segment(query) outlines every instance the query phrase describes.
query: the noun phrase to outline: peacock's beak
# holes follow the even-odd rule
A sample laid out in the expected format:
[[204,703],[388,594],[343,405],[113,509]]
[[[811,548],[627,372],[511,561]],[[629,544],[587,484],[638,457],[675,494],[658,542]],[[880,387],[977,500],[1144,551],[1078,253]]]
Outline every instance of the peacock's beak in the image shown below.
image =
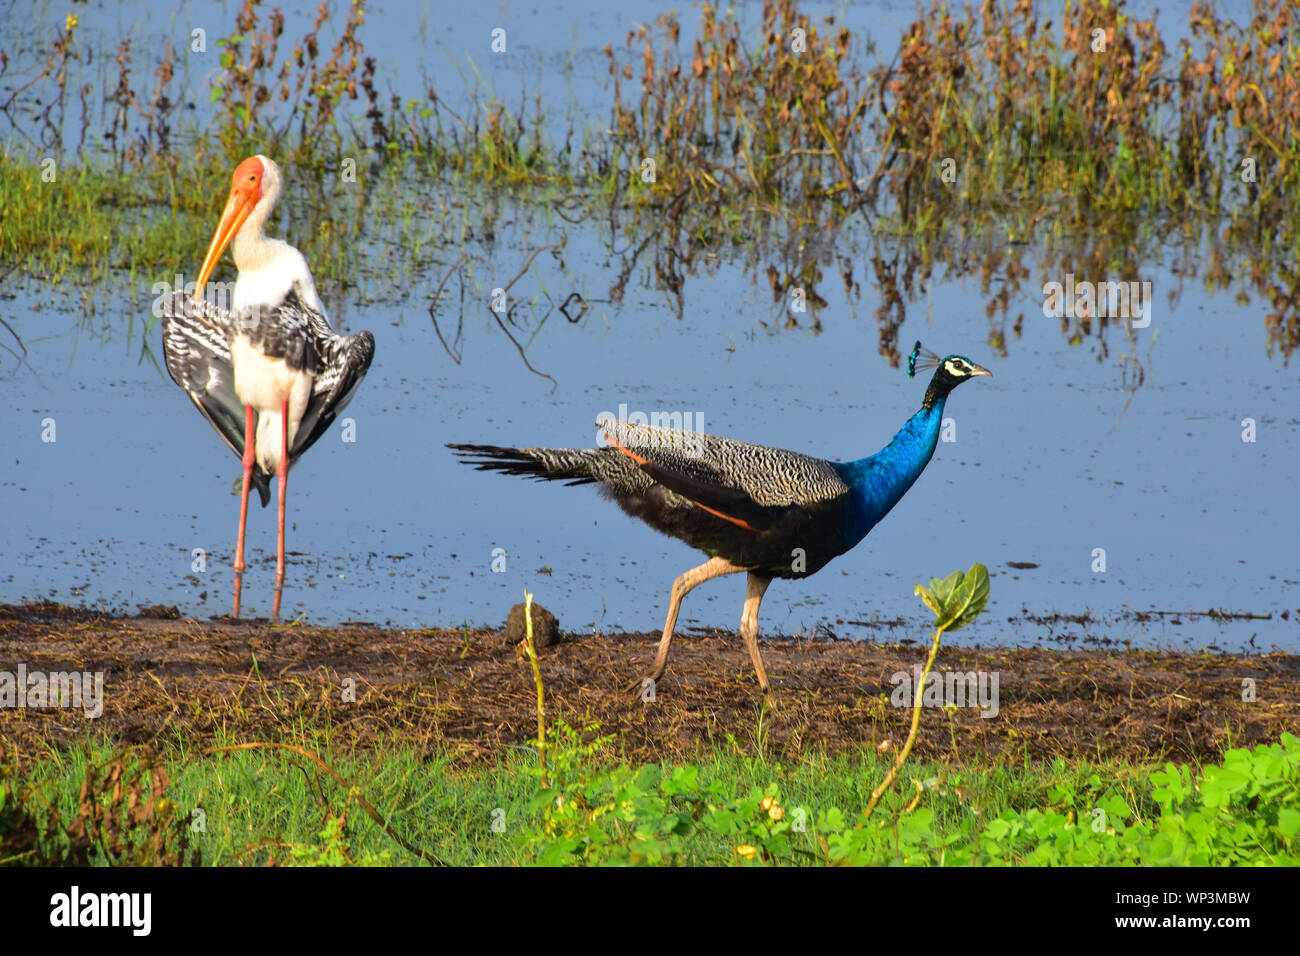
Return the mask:
[[983,375],[984,376],[993,376],[990,370],[978,365],[972,364],[972,369],[970,374],[973,376]]

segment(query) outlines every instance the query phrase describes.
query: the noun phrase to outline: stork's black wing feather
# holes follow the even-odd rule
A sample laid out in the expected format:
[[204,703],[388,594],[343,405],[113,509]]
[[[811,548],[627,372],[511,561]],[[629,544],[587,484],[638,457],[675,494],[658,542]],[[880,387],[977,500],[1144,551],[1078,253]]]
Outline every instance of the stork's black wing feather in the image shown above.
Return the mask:
[[[233,366],[228,344],[233,317],[228,311],[178,292],[162,301],[164,360],[171,378],[181,387],[235,455],[242,460],[244,449],[245,411],[235,392]],[[264,508],[270,501],[269,475],[254,467],[253,480]]]
[[375,345],[373,336],[368,330],[344,337],[334,333],[323,316],[303,304],[300,297],[295,293],[287,297],[281,309],[302,309],[306,314],[316,339],[318,361],[311,395],[290,449],[291,460],[295,460],[317,441],[351,400],[367,372],[373,358]]

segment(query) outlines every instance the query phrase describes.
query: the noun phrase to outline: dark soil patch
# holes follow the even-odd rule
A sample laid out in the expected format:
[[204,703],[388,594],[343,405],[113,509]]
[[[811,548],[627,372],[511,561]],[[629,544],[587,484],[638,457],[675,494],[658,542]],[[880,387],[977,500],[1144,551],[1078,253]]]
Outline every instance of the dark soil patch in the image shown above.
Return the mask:
[[[308,728],[328,728],[334,739],[364,748],[391,747],[395,741],[429,751],[450,750],[470,762],[494,758],[536,732],[535,693],[529,664],[494,631],[398,630],[147,618],[124,619],[53,605],[0,606],[0,670],[104,672],[104,714],[92,722],[78,710],[0,708],[0,747],[28,761],[93,733],[127,744],[150,744],[180,730],[189,740],[210,741],[219,730],[238,740],[279,740]],[[904,741],[911,711],[890,705],[891,676],[924,662],[924,647],[775,638],[762,642],[777,707],[760,718],[761,699],[746,651],[735,633],[676,636],[666,675],[652,704],[622,690],[649,662],[659,635],[575,636],[541,653],[548,717],[561,717],[576,727],[597,720],[634,759],[679,759],[716,744],[789,759],[805,753],[872,747],[886,752]],[[1144,761],[1214,759],[1226,746],[1249,746],[1300,728],[1300,657],[1285,654],[1219,655],[1114,650],[973,649],[944,648],[937,669],[998,672],[998,716],[984,720],[975,708],[924,711],[916,755],[959,759],[1079,757]],[[1256,701],[1242,701],[1245,678],[1254,679]]]

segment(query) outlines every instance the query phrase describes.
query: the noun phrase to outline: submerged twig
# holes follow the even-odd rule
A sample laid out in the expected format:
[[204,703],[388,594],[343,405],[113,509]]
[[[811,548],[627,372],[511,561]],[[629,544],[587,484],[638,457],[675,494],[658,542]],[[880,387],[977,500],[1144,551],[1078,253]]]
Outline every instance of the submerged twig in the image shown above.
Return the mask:
[[[429,312],[435,332],[444,349],[455,364],[460,365],[463,357],[463,350],[459,353],[455,352],[448,344],[440,330],[436,313],[436,308],[443,290],[452,275],[467,259],[467,255],[461,255],[447,271],[436,290],[429,306]],[[454,339],[454,343],[460,343],[463,329],[463,305],[458,318],[457,331]]]
[[[524,364],[531,372],[552,382],[552,392],[558,387],[558,381],[552,376],[535,368],[529,361],[524,347],[516,340],[498,314],[494,309],[488,309],[498,326],[511,342],[519,353]],[[544,251],[563,247],[564,242],[545,245],[534,250],[521,269],[501,290],[503,294],[508,292],[515,283],[524,276],[538,255]]]
[[18,363],[15,367],[14,374],[26,363],[28,355],[28,351],[19,335],[6,320],[0,317],[0,323],[9,333],[14,339],[23,354],[19,355],[6,345],[0,345],[3,348],[17,359]]

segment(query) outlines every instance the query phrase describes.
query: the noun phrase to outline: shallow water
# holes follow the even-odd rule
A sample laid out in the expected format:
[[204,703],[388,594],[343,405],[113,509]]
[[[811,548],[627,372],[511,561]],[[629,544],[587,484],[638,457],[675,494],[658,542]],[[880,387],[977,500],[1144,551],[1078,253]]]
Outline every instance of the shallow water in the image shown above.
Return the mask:
[[[1293,483],[1297,427],[1294,373],[1266,355],[1260,313],[1187,285],[1176,310],[1163,305],[1161,277],[1151,327],[1136,332],[1147,381],[1128,399],[1117,357],[1127,346],[1112,328],[1112,358],[1098,363],[1094,342],[1070,347],[1038,298],[1011,303],[1027,317],[1005,360],[991,355],[973,289],[938,283],[909,316],[900,338],[966,354],[995,372],[955,390],[947,406],[958,440],[942,444],[917,485],[860,546],[805,582],[776,582],[763,604],[765,631],[810,632],[822,624],[841,637],[918,638],[926,618],[912,584],[982,560],[993,573],[991,608],[963,640],[1022,644],[1066,635],[1133,641],[1137,645],[1300,646],[1294,525],[1282,508]],[[290,476],[287,611],[318,621],[362,620],[404,626],[498,623],[527,587],[571,630],[651,630],[661,625],[671,578],[702,560],[698,553],[627,518],[592,490],[479,473],[456,463],[445,441],[590,447],[601,411],[691,411],[706,430],[831,458],[854,458],[880,448],[918,405],[925,388],[877,356],[875,323],[832,299],[821,334],[763,328],[773,307],[740,268],[726,266],[688,289],[688,320],[677,321],[658,294],[633,286],[621,312],[599,305],[580,325],[549,319],[528,354],[559,386],[529,373],[482,309],[469,312],[463,365],[455,365],[435,340],[423,302],[350,309],[351,327],[370,327],[377,338],[377,360],[346,415],[356,420],[355,444],[327,435]],[[40,307],[30,292],[8,304],[30,351],[27,368],[5,367],[5,462],[0,468],[0,513],[6,514],[0,600],[43,598],[132,611],[140,604],[168,603],[197,616],[227,612],[237,499],[229,494],[240,466],[174,384],[140,356],[140,342],[88,335],[74,314]],[[250,518],[251,567],[244,586],[248,613],[268,612],[274,573],[274,510],[254,509]],[[735,576],[705,585],[685,601],[682,625],[736,627],[744,584]],[[594,239],[570,234],[569,268],[598,282],[601,270],[578,252]],[[1272,615],[1272,619],[1215,623],[1187,613],[1213,609]],[[1090,625],[1033,622],[1054,613],[1096,617]],[[204,573],[191,572],[194,548],[209,553]],[[1242,442],[1244,418],[1257,421],[1257,441]],[[850,622],[898,619],[904,627],[874,628]],[[1128,612],[1183,612],[1144,623]],[[506,549],[506,571],[491,571],[496,548]],[[1094,548],[1105,548],[1106,572],[1094,573]],[[56,441],[41,441],[52,418]]]
[[[860,302],[829,293],[820,334],[779,328],[766,281],[732,262],[687,283],[685,321],[636,273],[621,308],[604,301],[617,267],[595,226],[556,225],[528,233],[503,223],[498,248],[473,260],[479,288],[516,273],[531,247],[566,235],[565,270],[543,255],[535,269],[557,300],[577,289],[593,307],[576,325],[553,312],[543,326],[516,329],[532,363],[559,383],[530,374],[480,302],[466,308],[464,362],[457,366],[438,343],[426,312],[429,295],[458,251],[446,248],[385,305],[323,288],[343,324],[375,332],[378,358],[346,416],[355,420],[356,442],[326,436],[296,468],[289,485],[287,612],[321,622],[361,620],[404,627],[497,624],[528,587],[570,631],[658,629],[672,578],[704,558],[626,517],[592,490],[477,473],[455,462],[446,441],[589,447],[601,411],[693,412],[708,431],[832,458],[855,458],[879,449],[919,404],[925,385],[891,369],[877,353],[876,289],[865,283]],[[1129,349],[1120,329],[1109,330],[1110,356],[1099,362],[1096,340],[1072,346],[1042,310],[1041,276],[1010,302],[1009,315],[1026,314],[1023,333],[1000,359],[987,347],[986,295],[973,282],[937,281],[910,311],[899,338],[986,363],[996,376],[961,386],[947,405],[958,440],[942,444],[921,480],[859,547],[807,581],[775,583],[763,604],[763,631],[889,640],[921,637],[927,618],[912,585],[982,560],[993,573],[991,606],[962,642],[1129,641],[1139,646],[1300,647],[1294,507],[1297,428],[1295,372],[1265,353],[1264,309],[1153,270],[1156,304],[1151,326],[1135,333],[1146,382],[1130,395],[1120,356]],[[138,321],[148,318],[149,295],[117,286],[102,293],[103,315],[87,324],[74,293],[10,276],[2,313],[31,351],[25,366],[0,353],[5,458],[0,466],[0,601],[43,598],[123,611],[163,602],[200,617],[228,611],[237,502],[229,493],[240,466],[182,394],[141,352]],[[601,45],[618,41],[633,19],[607,4],[553,18],[539,8],[511,12],[511,29],[535,59],[528,70],[485,56],[474,61],[503,93],[539,76],[561,102],[607,104]],[[371,13],[367,40],[392,70],[427,72],[447,87],[461,80],[451,64],[497,17],[468,8],[441,20],[433,6],[416,29],[393,29],[404,15],[382,4]],[[247,613],[269,612],[274,574],[274,510],[251,513]],[[736,628],[745,584],[736,576],[704,585],[687,599],[679,625]],[[109,39],[140,10],[90,4],[84,20]],[[889,2],[868,12],[887,43],[915,8]],[[140,15],[137,31],[180,29],[194,17],[185,7],[177,20]],[[234,3],[203,11],[218,36],[233,16]],[[1217,622],[1198,614],[1213,608],[1272,617]],[[1256,421],[1257,441],[1242,442],[1245,418]],[[506,571],[491,570],[496,548],[505,549]],[[1095,548],[1105,549],[1106,572],[1094,572]],[[194,548],[207,553],[205,570],[193,571]],[[849,5],[850,25],[867,7]],[[574,71],[550,68],[572,56]],[[518,292],[539,291],[531,275]],[[106,319],[110,335],[89,331]]]

